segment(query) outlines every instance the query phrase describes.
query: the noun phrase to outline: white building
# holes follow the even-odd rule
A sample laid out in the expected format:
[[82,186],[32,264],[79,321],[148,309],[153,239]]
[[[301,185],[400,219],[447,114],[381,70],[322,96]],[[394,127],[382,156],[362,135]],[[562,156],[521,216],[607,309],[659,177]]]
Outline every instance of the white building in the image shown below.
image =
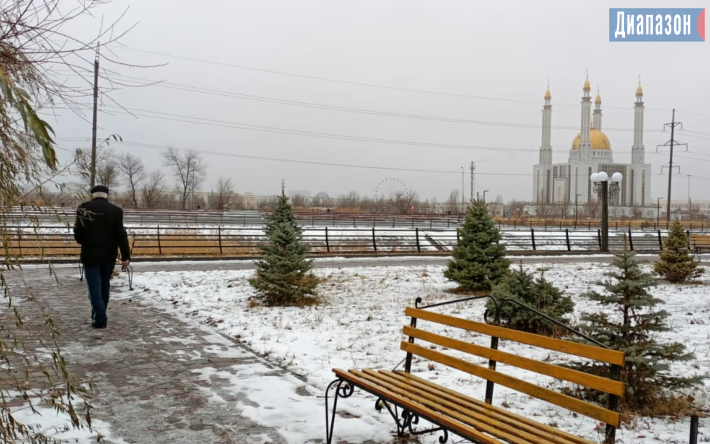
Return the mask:
[[651,184],[651,165],[645,163],[645,149],[643,143],[643,132],[644,112],[643,91],[640,84],[637,89],[634,110],[634,137],[631,164],[615,163],[609,138],[602,132],[602,123],[601,96],[597,93],[592,113],[589,79],[584,84],[581,105],[581,131],[572,142],[567,163],[553,164],[551,131],[552,109],[550,89],[546,91],[542,113],[542,142],[539,155],[539,164],[533,166],[533,202],[551,204],[575,204],[575,200],[581,205],[598,198],[594,192],[590,177],[593,172],[605,171],[609,176],[616,172],[622,173],[624,178],[616,196],[610,199],[610,206],[618,207],[615,212],[629,215],[633,214],[632,207],[640,211],[644,217],[651,217],[656,204],[650,198]]

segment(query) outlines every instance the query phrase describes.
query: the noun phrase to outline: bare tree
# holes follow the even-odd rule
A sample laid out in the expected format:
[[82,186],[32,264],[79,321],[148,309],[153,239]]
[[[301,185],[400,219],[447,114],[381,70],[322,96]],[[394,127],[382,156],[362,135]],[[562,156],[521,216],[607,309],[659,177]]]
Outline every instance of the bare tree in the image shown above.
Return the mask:
[[[25,209],[34,204],[26,198],[37,191],[42,193],[63,174],[71,173],[75,163],[60,166],[56,158],[53,129],[42,117],[58,105],[80,115],[83,110],[83,99],[92,94],[88,73],[93,72],[94,45],[99,39],[105,43],[111,43],[122,34],[112,23],[101,20],[101,30],[87,39],[90,23],[86,20],[97,13],[91,10],[110,1],[4,0],[0,5],[0,204],[19,208],[28,222],[37,227],[39,222]],[[44,405],[69,418],[72,428],[90,427],[92,414],[88,385],[72,375],[59,336],[58,326],[51,313],[39,317],[32,315],[31,304],[44,308],[23,273],[14,266],[18,258],[9,248],[11,236],[6,215],[0,212],[0,244],[3,251],[0,270],[0,288],[5,306],[0,322],[0,354],[3,364],[0,368],[2,387],[0,401],[0,443],[26,442],[45,443],[56,441],[53,430],[35,425],[38,420],[19,414],[15,399],[27,404],[18,410],[39,414],[35,406]],[[84,79],[67,79],[67,70]],[[11,286],[6,275],[11,275],[14,282]],[[43,354],[51,355],[52,359],[44,359]]]
[[585,205],[585,209],[587,216],[593,219],[597,219],[599,217],[601,208],[601,199],[591,198]]
[[110,189],[118,186],[120,182],[119,178],[120,172],[116,160],[113,156],[106,156],[101,162],[97,164],[97,170],[96,175],[97,183],[104,185]]
[[292,196],[291,199],[292,206],[295,208],[304,208],[308,207],[308,198],[302,195],[298,194]]
[[456,188],[451,191],[447,200],[446,201],[446,207],[448,211],[452,214],[457,214],[461,211],[460,198],[460,192],[458,188]]
[[138,208],[138,195],[141,182],[145,179],[145,169],[142,160],[137,156],[130,154],[121,154],[117,160],[117,167],[125,181],[130,200],[134,208]]
[[216,188],[212,191],[211,200],[211,204],[214,209],[224,210],[230,208],[233,204],[235,199],[234,185],[232,179],[219,176]]
[[164,176],[162,172],[157,170],[149,174],[144,181],[140,191],[141,192],[142,202],[144,206],[151,209],[156,208],[163,195],[164,181]]
[[181,205],[183,210],[187,209],[187,203],[190,196],[194,197],[194,193],[199,187],[204,180],[206,172],[206,167],[202,156],[197,150],[187,150],[181,151],[173,147],[169,147],[162,153],[163,163],[170,171],[176,183],[176,187],[181,195]]
[[390,202],[392,206],[394,206],[398,213],[406,214],[410,212],[417,202],[418,200],[418,193],[414,190],[402,191],[404,190],[397,190],[391,194],[390,198]]
[[341,209],[359,209],[361,199],[357,191],[351,191],[346,194],[340,195],[338,198],[338,202]]
[[509,203],[509,207],[511,216],[518,217],[522,216],[524,211],[525,205],[524,201],[519,201],[514,199]]

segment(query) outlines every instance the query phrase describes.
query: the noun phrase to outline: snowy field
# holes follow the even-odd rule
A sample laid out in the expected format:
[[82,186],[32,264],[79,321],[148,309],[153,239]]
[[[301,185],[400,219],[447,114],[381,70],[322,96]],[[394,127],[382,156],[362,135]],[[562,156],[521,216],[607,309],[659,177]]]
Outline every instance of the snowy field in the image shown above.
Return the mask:
[[[245,394],[254,404],[240,405],[241,413],[259,423],[277,428],[288,441],[299,444],[324,438],[323,390],[333,378],[331,368],[372,368],[393,369],[405,356],[399,349],[402,325],[409,323],[403,312],[418,296],[431,303],[454,298],[443,291],[454,286],[443,278],[443,267],[425,264],[403,267],[338,268],[336,261],[331,268],[315,270],[324,280],[319,291],[326,303],[320,306],[301,308],[267,308],[251,304],[249,298],[253,292],[247,281],[254,271],[136,272],[134,280],[135,292],[120,295],[164,308],[180,318],[209,325],[231,338],[243,342],[271,363],[287,368],[303,379],[264,377],[265,373],[244,367],[233,382],[234,390]],[[696,356],[695,360],[672,366],[672,372],[683,375],[708,374],[710,367],[710,278],[706,275],[700,285],[674,286],[663,283],[653,289],[653,294],[667,302],[664,307],[671,315],[669,321],[671,330],[659,339],[683,342]],[[336,420],[335,439],[352,443],[392,441],[393,422],[386,412],[379,413],[374,410],[375,398],[356,389],[355,395],[339,402],[338,409],[344,413]],[[496,385],[494,404],[600,443],[603,429],[596,421]],[[593,283],[601,278],[608,265],[596,263],[551,264],[544,275],[572,297],[577,307],[571,322],[576,323],[581,313],[601,310],[599,306],[582,298],[581,294],[596,287]],[[688,443],[689,420],[641,417],[617,430],[617,443]],[[415,360],[412,373],[480,399],[484,397],[485,381],[461,372],[424,360]],[[500,350],[557,363],[565,362],[564,355],[503,341]],[[436,311],[482,321],[483,302],[443,306]],[[559,387],[550,378],[499,364],[500,371],[546,386]],[[447,335],[488,346],[488,337],[448,328]],[[710,406],[710,379],[691,392],[699,405]],[[710,421],[701,418],[699,442],[710,441]],[[436,435],[420,436],[422,443],[436,442]],[[427,329],[443,331],[445,327],[428,324]],[[298,391],[314,396],[294,396]],[[541,269],[540,264],[528,268]]]

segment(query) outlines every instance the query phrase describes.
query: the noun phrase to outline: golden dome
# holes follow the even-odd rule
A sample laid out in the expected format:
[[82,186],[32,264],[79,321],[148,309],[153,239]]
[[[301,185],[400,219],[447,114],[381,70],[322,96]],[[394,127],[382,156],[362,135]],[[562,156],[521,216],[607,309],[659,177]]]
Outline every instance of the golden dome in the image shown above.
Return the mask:
[[636,92],[636,96],[641,96],[643,95],[643,91],[641,86],[639,83],[639,87],[638,85]]
[[601,98],[599,93],[598,92],[595,99],[595,103],[597,104],[601,104]]
[[591,89],[589,80],[587,79],[586,78],[583,89],[585,91],[589,91]]
[[[605,150],[611,150],[610,142],[607,136],[601,131],[597,129],[592,128],[590,131],[590,138],[592,149]],[[578,150],[581,140],[581,132],[575,138],[572,144],[572,150]]]
[[549,89],[549,86],[545,94],[544,99],[546,100],[550,100],[551,98],[551,93]]

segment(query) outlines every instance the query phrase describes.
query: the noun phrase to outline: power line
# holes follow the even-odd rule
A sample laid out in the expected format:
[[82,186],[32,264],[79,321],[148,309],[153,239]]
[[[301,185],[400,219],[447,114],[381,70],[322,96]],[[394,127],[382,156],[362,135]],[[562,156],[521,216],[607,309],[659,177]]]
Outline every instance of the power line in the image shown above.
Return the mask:
[[[147,54],[212,65],[272,74],[319,81],[365,87],[432,95],[475,99],[480,100],[516,103],[524,103],[540,105],[540,101],[514,99],[497,97],[491,97],[469,94],[427,90],[363,82],[352,81],[319,76],[309,75],[269,69],[252,67],[244,65],[222,62],[155,51],[152,51],[129,47],[124,45],[111,45],[111,49],[118,49],[132,51]],[[560,106],[578,107],[579,104],[556,103],[555,105]],[[607,106],[606,109],[620,109],[629,110],[633,107],[621,107]],[[667,109],[646,108],[647,110],[654,111],[671,111]]]
[[[531,124],[454,118],[448,117],[402,113],[350,107],[292,100],[272,97],[248,94],[169,82],[159,81],[114,73],[117,78],[132,82],[148,82],[144,85],[136,84],[130,86],[146,86],[231,98],[307,108],[360,114],[440,122],[489,126],[516,127],[522,128],[541,129],[541,124]],[[555,125],[551,128],[563,130],[580,130],[575,126],[565,126]],[[620,128],[608,127],[604,131],[633,131],[633,128]],[[646,130],[646,132],[663,132],[659,130]]]
[[[117,109],[114,111],[101,111],[110,115],[119,114],[163,120],[252,131],[308,137],[394,145],[401,145],[442,149],[493,151],[502,152],[538,152],[539,150],[535,148],[499,147],[454,144],[431,142],[424,142],[396,139],[389,139],[331,133],[317,132],[262,125],[249,124],[240,122],[228,121],[191,116],[134,108],[107,105],[103,108]],[[568,150],[555,150],[555,152],[568,152]],[[630,153],[630,151],[615,151],[619,153]]]

